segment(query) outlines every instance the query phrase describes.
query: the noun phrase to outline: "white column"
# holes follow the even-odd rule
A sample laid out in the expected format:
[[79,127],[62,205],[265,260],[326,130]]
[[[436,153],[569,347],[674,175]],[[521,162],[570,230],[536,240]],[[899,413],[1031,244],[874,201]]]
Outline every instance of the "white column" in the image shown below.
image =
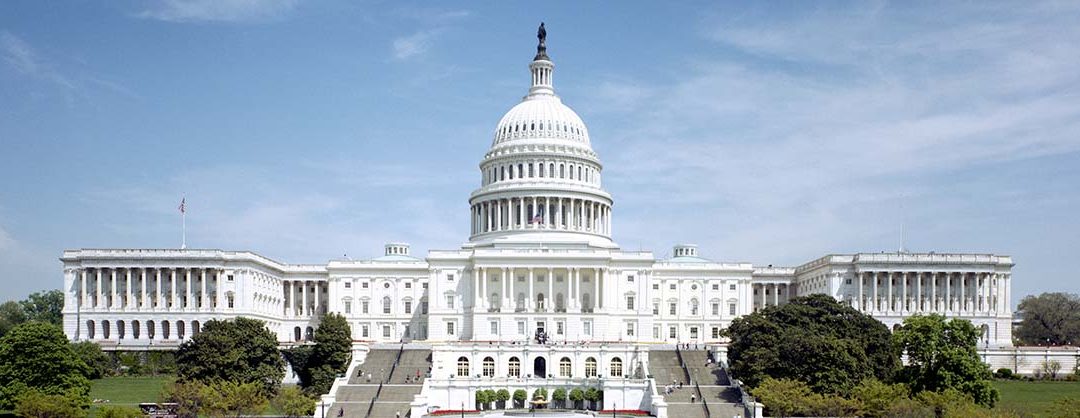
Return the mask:
[[131,273],[131,267],[125,269],[125,298],[122,302],[122,308],[127,309],[131,308],[133,304],[132,305],[133,294],[132,290]]
[[861,311],[865,311],[864,298],[864,288],[865,272],[857,272],[856,276],[858,279],[858,301],[857,310]]
[[511,305],[510,290],[513,277],[512,271],[508,268],[504,267],[501,272],[502,298],[502,311],[505,312]]
[[[315,298],[314,296],[315,308],[315,316],[319,315],[322,311],[321,300],[321,293],[323,293],[322,285],[319,281],[315,281],[314,284]],[[395,287],[395,292],[397,291]]]
[[523,229],[527,226],[526,211],[526,206],[524,198],[518,198],[518,221],[519,223],[518,228]]
[[923,272],[915,272],[916,280],[916,291],[915,289],[916,297],[916,302],[915,311],[921,313],[924,309],[924,303],[923,305],[924,297],[922,291],[921,285],[923,278]]
[[87,277],[88,273],[86,268],[82,268],[80,271],[80,297],[79,306],[85,309],[87,302]]
[[945,277],[945,285],[944,292],[945,290],[946,307],[945,311],[947,312],[952,311],[953,307],[951,301],[951,278],[952,276],[950,272],[944,273]]
[[556,208],[555,225],[556,226],[561,228],[563,221],[564,216],[563,213],[563,198],[558,198],[556,204],[557,210]]
[[548,293],[545,299],[545,311],[550,312],[554,312],[554,299],[553,284],[555,280],[552,268],[548,268],[547,275]]
[[179,306],[179,298],[177,281],[178,269],[173,267],[170,271],[170,291],[171,309],[177,309]]
[[308,290],[307,281],[301,281],[302,306],[301,307],[301,316],[305,316],[309,315],[308,304],[308,296],[307,298]]
[[162,272],[160,268],[154,268],[155,276],[155,296],[154,301],[153,308],[158,309],[163,305],[164,301],[162,290]]
[[966,292],[967,294],[967,274],[963,272],[959,274],[960,296],[960,312],[967,312],[968,310],[967,297]]
[[207,276],[206,274],[207,270],[206,268],[200,268],[199,272],[200,280],[199,310],[209,309],[208,302],[208,298],[206,282]]
[[871,312],[877,312],[879,308],[878,289],[878,273],[876,272],[871,273],[872,279],[872,305]]
[[110,302],[108,306],[110,308],[116,307],[119,299],[119,295],[117,283],[117,268],[110,268],[109,288],[110,294]]
[[527,306],[526,308],[526,312],[534,312],[536,308],[534,302],[535,299],[534,286],[535,277],[533,268],[528,268],[528,276],[529,284],[528,295],[526,301]]
[[937,301],[938,273],[936,272],[930,272],[931,286],[931,309],[929,310],[936,312],[938,309]]
[[476,267],[474,270],[474,283],[473,290],[474,296],[473,305],[475,309],[483,305],[482,300],[482,294],[483,268],[481,267]]
[[593,312],[598,312],[600,307],[602,306],[600,302],[601,301],[600,294],[600,285],[602,278],[607,277],[608,270],[599,270],[598,268],[599,277],[594,278],[594,296],[593,294],[594,299]]
[[772,284],[773,290],[774,302],[774,306],[779,306],[779,285],[777,284]]
[[569,209],[568,214],[569,218],[567,224],[567,230],[576,230],[575,218],[576,220],[575,211],[574,199],[570,198],[569,201]]

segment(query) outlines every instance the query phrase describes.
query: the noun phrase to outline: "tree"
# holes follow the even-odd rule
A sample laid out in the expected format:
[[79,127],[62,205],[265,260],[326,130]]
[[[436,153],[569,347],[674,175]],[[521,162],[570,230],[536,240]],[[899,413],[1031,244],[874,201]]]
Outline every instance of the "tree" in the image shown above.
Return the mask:
[[581,402],[585,401],[585,392],[578,388],[575,388],[570,391],[569,396],[568,395],[569,400],[573,402],[573,409],[577,409],[581,407]]
[[22,393],[18,398],[14,409],[15,415],[27,418],[81,418],[87,416],[83,409],[85,405],[81,395],[73,393],[61,394],[46,394],[35,389],[31,389]]
[[295,347],[284,352],[285,357],[289,362],[300,381],[300,385],[310,394],[323,394],[329,391],[335,378],[346,371],[351,353],[351,330],[345,318],[340,314],[330,313],[323,316],[313,336],[314,345]]
[[14,328],[0,339],[0,388],[0,409],[13,409],[18,397],[29,390],[36,390],[45,395],[61,395],[73,397],[82,405],[89,406],[89,381],[86,377],[89,372],[88,367],[73,351],[67,338],[58,326],[41,322],[26,322]]
[[142,418],[145,416],[140,409],[128,406],[122,406],[109,405],[102,407],[97,416],[99,418]]
[[0,338],[17,325],[24,323],[27,319],[24,309],[20,303],[13,301],[7,301],[0,305]]
[[103,352],[98,344],[88,341],[80,341],[82,342],[72,343],[71,347],[76,356],[84,362],[88,366],[86,378],[90,379],[98,379],[108,375],[111,371],[111,362],[107,355]]
[[506,409],[506,401],[510,400],[511,398],[510,392],[506,389],[499,389],[496,393],[496,399],[499,403],[501,408]]
[[906,318],[894,336],[897,346],[908,355],[908,364],[898,376],[898,380],[908,385],[912,392],[942,392],[953,389],[972,397],[975,403],[991,408],[998,399],[999,394],[991,384],[992,375],[988,365],[982,362],[978,355],[976,346],[980,332],[968,321],[959,319],[947,320],[942,315],[917,315]]
[[875,379],[866,379],[853,389],[852,394],[853,398],[859,402],[862,416],[869,417],[880,417],[891,416],[889,412],[893,406],[901,402],[910,398],[910,391],[908,387],[902,384],[887,384]]
[[751,390],[751,394],[764,405],[769,416],[782,417],[789,417],[808,413],[811,407],[813,392],[807,383],[795,379],[783,378],[778,379],[767,377],[756,387]]
[[600,408],[597,404],[602,398],[602,391],[594,387],[591,387],[584,391],[584,399],[592,404],[592,409],[599,410]]
[[750,387],[757,387],[766,377],[795,379],[807,383],[814,392],[846,394],[862,380],[873,377],[888,382],[900,365],[899,352],[891,342],[891,334],[886,326],[871,316],[862,313],[822,293],[793,299],[788,304],[763,310],[735,319],[725,334],[731,339],[728,355],[732,375]]
[[513,397],[515,404],[521,407],[524,407],[524,403],[527,399],[527,392],[522,389],[518,389],[513,392]]
[[278,350],[276,336],[265,327],[262,321],[241,317],[227,321],[212,320],[205,323],[200,333],[196,334],[180,346],[176,353],[178,376],[181,380],[209,383],[220,381],[239,383],[257,383],[263,395],[268,397],[275,394],[284,376],[284,363]]
[[551,397],[552,401],[556,403],[560,408],[566,408],[565,402],[567,399],[567,391],[563,388],[556,388],[552,393]]
[[203,399],[203,389],[205,385],[197,381],[174,381],[164,387],[160,398],[164,402],[177,404],[176,413],[178,418],[196,418],[202,409]]
[[478,410],[485,410],[489,409],[490,403],[492,401],[489,397],[489,394],[487,390],[477,390],[475,393],[475,399]]
[[316,399],[306,394],[296,386],[282,387],[277,396],[272,402],[275,407],[284,415],[291,418],[311,416],[314,412],[316,404]]
[[213,417],[236,417],[256,415],[260,414],[267,408],[268,400],[264,393],[264,388],[257,382],[242,383],[233,381],[217,381],[211,384],[203,386],[201,395],[202,401],[201,414]]
[[1074,345],[1080,343],[1080,296],[1074,294],[1054,292],[1056,293],[1043,293],[1037,296],[1027,296],[1023,298],[1018,306],[1018,312],[1022,319],[1014,335],[1018,339],[1024,344],[1031,345]]
[[1061,368],[1061,364],[1056,360],[1051,360],[1047,361],[1044,361],[1041,366],[1043,373],[1051,379],[1056,379],[1057,375]]
[[28,298],[20,302],[28,321],[37,321],[49,323],[54,325],[61,326],[63,318],[62,313],[64,302],[64,292],[55,289],[44,292],[37,292],[28,296]]

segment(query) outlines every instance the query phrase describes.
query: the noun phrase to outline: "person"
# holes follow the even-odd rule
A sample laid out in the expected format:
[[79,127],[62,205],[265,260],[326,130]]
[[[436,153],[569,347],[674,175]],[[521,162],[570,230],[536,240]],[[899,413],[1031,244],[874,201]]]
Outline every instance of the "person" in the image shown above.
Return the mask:
[[395,417],[397,418],[400,418],[401,415],[399,411],[395,413]]
[[338,415],[338,417],[343,417],[343,409],[345,408],[341,407],[343,408],[339,408]]
[[696,395],[692,394],[691,395],[691,403],[695,403],[696,401]]
[[370,383],[372,379],[372,374],[369,372],[367,375],[367,382]]

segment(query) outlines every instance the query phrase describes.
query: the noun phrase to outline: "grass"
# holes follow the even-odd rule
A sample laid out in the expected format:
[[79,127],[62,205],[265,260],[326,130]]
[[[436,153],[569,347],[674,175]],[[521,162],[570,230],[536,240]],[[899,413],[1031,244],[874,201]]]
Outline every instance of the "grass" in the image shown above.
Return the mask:
[[997,406],[999,408],[1010,409],[1027,412],[1036,417],[1045,416],[1047,411],[1053,407],[1054,401],[1065,397],[1080,399],[1080,382],[1054,381],[1003,381],[999,380],[992,383],[998,389],[1001,396]]
[[100,408],[106,405],[135,406],[144,402],[157,402],[163,387],[175,377],[171,376],[136,377],[119,376],[92,380],[90,395],[91,399],[99,399],[106,400],[110,402],[93,404],[90,411],[90,416],[95,417]]

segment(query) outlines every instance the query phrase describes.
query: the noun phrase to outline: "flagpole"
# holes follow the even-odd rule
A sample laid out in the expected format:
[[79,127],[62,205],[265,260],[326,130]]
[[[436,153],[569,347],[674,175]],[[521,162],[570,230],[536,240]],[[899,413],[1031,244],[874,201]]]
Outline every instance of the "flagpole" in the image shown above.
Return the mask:
[[186,211],[182,211],[182,244],[181,249],[186,249]]

